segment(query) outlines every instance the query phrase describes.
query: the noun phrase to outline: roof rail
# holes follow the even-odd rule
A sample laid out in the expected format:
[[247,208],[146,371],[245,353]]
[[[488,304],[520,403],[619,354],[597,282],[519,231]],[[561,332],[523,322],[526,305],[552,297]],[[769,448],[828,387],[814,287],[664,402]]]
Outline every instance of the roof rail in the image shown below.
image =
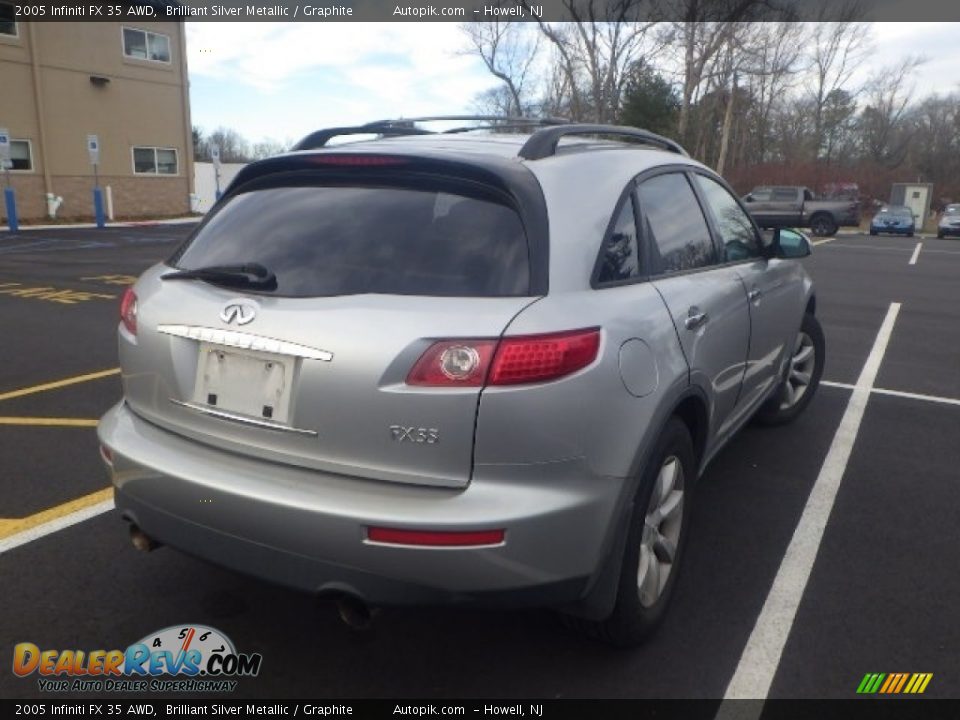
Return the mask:
[[323,129],[313,132],[302,139],[290,149],[294,151],[314,149],[324,147],[332,138],[342,136],[366,134],[388,135],[393,136],[435,134],[430,131],[411,126],[371,123],[362,126],[340,127]]
[[597,124],[567,124],[543,128],[535,132],[526,142],[518,153],[519,157],[529,160],[535,160],[553,156],[556,152],[559,139],[569,135],[599,135],[614,136],[632,139],[640,143],[656,145],[671,152],[687,156],[689,155],[682,146],[674,141],[643,129],[621,126]]
[[415,123],[422,122],[451,121],[481,121],[491,123],[502,123],[508,125],[539,125],[550,126],[570,123],[567,119],[558,117],[536,118],[517,116],[479,115],[448,115],[444,116],[431,116],[382,120],[376,121],[369,124],[379,126],[410,126]]
[[486,115],[450,115],[378,120],[358,126],[350,126],[321,129],[306,136],[292,147],[293,151],[308,150],[324,147],[334,137],[353,135],[372,134],[388,136],[421,135],[438,134],[434,131],[416,127],[414,123],[437,121],[480,121],[492,124],[481,126],[466,126],[444,131],[446,133],[458,133],[481,129],[500,129],[516,127],[545,126],[552,126],[569,123],[567,119],[554,117],[538,118]]

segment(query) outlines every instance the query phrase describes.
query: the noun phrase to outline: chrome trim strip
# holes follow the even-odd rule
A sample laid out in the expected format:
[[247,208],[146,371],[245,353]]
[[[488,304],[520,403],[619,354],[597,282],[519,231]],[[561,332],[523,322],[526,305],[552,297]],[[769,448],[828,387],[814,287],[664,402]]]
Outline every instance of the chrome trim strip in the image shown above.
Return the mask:
[[271,430],[317,437],[319,432],[284,425],[217,409],[211,407],[169,398],[170,403],[207,415],[221,419]]
[[312,347],[238,331],[183,325],[165,325],[157,325],[157,332],[173,336],[237,348],[324,361],[329,362],[334,358],[332,353]]

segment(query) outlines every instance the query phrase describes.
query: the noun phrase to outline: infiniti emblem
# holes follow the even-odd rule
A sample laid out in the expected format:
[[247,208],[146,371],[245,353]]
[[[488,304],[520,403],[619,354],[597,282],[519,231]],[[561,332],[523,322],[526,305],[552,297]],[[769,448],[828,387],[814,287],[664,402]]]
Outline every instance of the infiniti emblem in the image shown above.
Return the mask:
[[258,306],[250,300],[238,299],[229,301],[223,308],[220,313],[221,320],[226,323],[234,323],[238,325],[244,325],[253,321],[256,317]]

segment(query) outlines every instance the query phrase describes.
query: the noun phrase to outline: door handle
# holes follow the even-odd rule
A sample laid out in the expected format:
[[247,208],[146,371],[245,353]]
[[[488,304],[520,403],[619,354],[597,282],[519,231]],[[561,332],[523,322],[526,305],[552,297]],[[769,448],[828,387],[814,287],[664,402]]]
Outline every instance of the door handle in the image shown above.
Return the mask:
[[748,292],[748,297],[750,301],[756,301],[762,296],[762,292],[755,288]]
[[701,311],[696,307],[691,307],[688,312],[688,315],[685,321],[685,327],[690,330],[694,330],[700,327],[706,323],[708,319],[707,313]]

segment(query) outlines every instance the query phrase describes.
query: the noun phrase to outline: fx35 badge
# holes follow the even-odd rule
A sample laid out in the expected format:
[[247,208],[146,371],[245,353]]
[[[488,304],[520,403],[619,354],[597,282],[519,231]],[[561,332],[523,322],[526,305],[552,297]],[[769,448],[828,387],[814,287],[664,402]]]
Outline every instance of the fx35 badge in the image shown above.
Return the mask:
[[411,426],[391,425],[389,429],[393,440],[398,443],[409,442],[420,444],[435,444],[439,442],[439,430],[435,428],[428,428]]

